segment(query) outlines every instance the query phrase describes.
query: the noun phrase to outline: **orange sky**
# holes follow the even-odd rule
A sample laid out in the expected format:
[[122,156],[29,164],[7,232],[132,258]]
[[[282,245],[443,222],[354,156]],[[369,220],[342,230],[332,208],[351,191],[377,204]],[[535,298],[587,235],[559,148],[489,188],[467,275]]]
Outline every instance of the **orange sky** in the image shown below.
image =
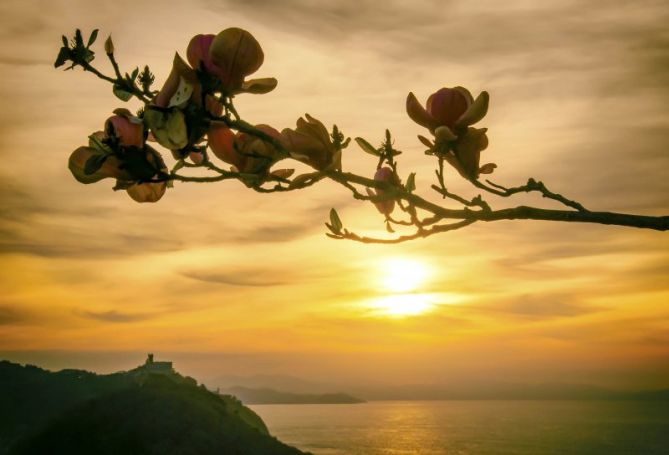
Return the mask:
[[[490,145],[483,160],[497,162],[496,182],[515,186],[531,175],[593,209],[660,215],[669,213],[668,145],[669,141],[669,6],[664,1],[618,2],[555,1],[467,2],[401,2],[343,1],[328,6],[307,0],[166,2],[3,1],[0,7],[0,99],[0,150],[4,164],[0,170],[0,357],[54,367],[79,366],[107,371],[132,366],[148,351],[180,359],[185,369],[201,375],[218,372],[287,373],[313,379],[372,382],[438,382],[448,378],[491,378],[524,381],[560,380],[630,387],[669,386],[669,234],[627,228],[535,222],[496,222],[397,246],[371,246],[325,238],[323,223],[331,206],[337,207],[347,225],[359,232],[383,235],[383,222],[372,205],[354,202],[342,188],[326,182],[290,195],[259,195],[234,182],[205,185],[179,184],[155,205],[137,205],[107,181],[87,187],[77,183],[67,171],[67,156],[120,105],[107,84],[79,70],[65,73],[52,69],[62,33],[100,28],[102,38],[113,32],[118,58],[125,70],[148,62],[161,85],[169,70],[174,49],[183,54],[191,36],[237,26],[250,30],[264,47],[266,59],[257,76],[277,76],[280,86],[268,96],[242,95],[237,104],[243,118],[283,129],[307,112],[351,135],[379,142],[386,127],[393,132],[404,172],[417,171],[418,190],[428,195],[434,168],[415,136],[422,131],[404,114],[405,95],[411,90],[422,100],[441,86],[462,85],[491,93],[491,111],[481,125],[489,128]],[[383,283],[388,260],[415,261],[427,274],[410,292],[429,311],[398,317],[382,310],[398,294]],[[344,168],[372,176],[376,163],[354,145],[344,152]],[[449,188],[475,196],[454,172],[449,173]],[[92,351],[110,359],[106,362],[76,356]],[[519,203],[548,204],[537,198],[520,198]],[[97,64],[108,72],[102,57]]]

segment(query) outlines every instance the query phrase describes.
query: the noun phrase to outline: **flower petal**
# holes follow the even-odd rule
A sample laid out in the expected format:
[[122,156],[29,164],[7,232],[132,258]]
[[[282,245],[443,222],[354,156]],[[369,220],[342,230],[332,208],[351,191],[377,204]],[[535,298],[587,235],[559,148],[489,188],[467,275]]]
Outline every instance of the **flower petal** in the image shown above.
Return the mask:
[[407,113],[412,120],[422,126],[431,130],[432,130],[438,125],[436,121],[419,102],[413,93],[411,92],[407,95],[406,108]]
[[258,79],[252,79],[244,82],[241,87],[241,91],[246,93],[259,94],[263,94],[268,93],[275,89],[278,83],[277,79],[273,78],[260,78]]
[[481,120],[487,114],[489,103],[489,92],[483,91],[469,107],[465,113],[457,120],[456,125],[460,127],[464,127],[472,125]]
[[467,97],[459,90],[448,88],[443,88],[429,96],[426,106],[427,112],[435,119],[438,125],[452,127],[455,125],[456,120],[462,116],[469,106]]
[[102,155],[97,151],[90,147],[82,147],[76,149],[70,156],[68,163],[68,167],[75,179],[81,183],[88,184],[97,182],[105,178],[130,179],[129,174],[120,168],[121,163],[115,156],[108,156],[100,168],[92,174],[87,174],[85,171],[86,162],[92,157]]
[[137,202],[144,203],[149,202],[151,203],[159,201],[165,193],[167,187],[166,182],[159,182],[157,183],[136,183],[127,188],[126,191],[131,198]]
[[261,66],[264,60],[264,55],[261,46],[251,33],[245,30],[238,28],[229,28],[220,32],[214,39],[209,49],[209,53],[213,64],[222,69],[224,69],[229,78],[226,89],[236,89],[240,87],[244,78],[253,73]]

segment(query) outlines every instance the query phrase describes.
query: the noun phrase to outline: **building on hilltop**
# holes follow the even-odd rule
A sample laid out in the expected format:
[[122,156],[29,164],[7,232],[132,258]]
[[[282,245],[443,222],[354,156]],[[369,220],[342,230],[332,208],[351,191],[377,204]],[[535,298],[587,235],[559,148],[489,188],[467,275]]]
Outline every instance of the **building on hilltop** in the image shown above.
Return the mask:
[[143,371],[148,373],[165,374],[173,374],[175,373],[172,362],[162,361],[158,362],[154,360],[153,354],[149,353],[146,360],[144,365],[140,367]]

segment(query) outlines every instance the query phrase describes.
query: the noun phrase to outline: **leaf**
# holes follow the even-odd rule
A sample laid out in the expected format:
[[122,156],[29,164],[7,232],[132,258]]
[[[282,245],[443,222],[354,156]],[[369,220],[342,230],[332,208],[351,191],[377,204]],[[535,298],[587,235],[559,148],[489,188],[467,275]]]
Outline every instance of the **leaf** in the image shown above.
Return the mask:
[[56,60],[53,67],[57,68],[63,65],[69,60],[71,59],[71,51],[68,47],[64,46],[60,50]]
[[101,137],[105,134],[101,132],[90,134],[89,139],[89,147],[93,148],[98,152],[104,154],[111,154],[112,152],[111,148],[101,142]]
[[415,173],[411,173],[407,179],[405,186],[406,191],[411,192],[415,191],[416,187],[415,182],[415,178],[416,174]]
[[91,34],[88,41],[87,46],[88,47],[89,47],[94,43],[97,38],[99,30],[98,29],[94,29]]
[[88,176],[92,175],[101,169],[108,156],[104,154],[94,154],[87,159],[85,163],[84,170],[84,174],[88,175]]
[[64,47],[69,47],[69,45],[67,37],[64,35],[62,35],[62,42]]
[[75,32],[75,43],[76,47],[84,47],[83,44],[83,39],[82,34],[80,29],[76,29]]
[[129,101],[132,97],[133,96],[131,92],[129,92],[124,88],[117,84],[114,84],[113,88],[113,92],[116,97],[125,102]]
[[340,233],[343,226],[343,225],[338,215],[338,214],[334,208],[332,208],[329,215],[330,217],[330,224],[332,225],[332,229],[331,230],[335,233]]
[[492,163],[487,163],[479,168],[479,174],[491,174],[493,173],[497,166],[496,164]]
[[421,135],[416,136],[418,137],[419,141],[429,148],[432,148],[434,145],[429,139]]
[[377,157],[381,155],[380,154],[379,151],[363,138],[361,137],[356,137],[355,140],[358,145],[361,149],[367,153]]
[[275,176],[280,178],[287,179],[291,176],[292,176],[295,171],[295,169],[278,169],[271,172],[271,175]]

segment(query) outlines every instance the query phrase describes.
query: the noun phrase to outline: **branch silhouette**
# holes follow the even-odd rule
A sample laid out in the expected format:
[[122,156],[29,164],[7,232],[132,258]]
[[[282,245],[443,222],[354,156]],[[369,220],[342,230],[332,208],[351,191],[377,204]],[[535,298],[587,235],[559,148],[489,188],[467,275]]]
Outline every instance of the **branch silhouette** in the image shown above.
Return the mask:
[[[549,190],[543,182],[530,177],[524,185],[508,187],[480,177],[494,173],[496,163],[480,164],[481,152],[488,147],[487,129],[473,127],[487,115],[490,97],[484,90],[475,99],[465,87],[441,88],[430,96],[424,106],[410,92],[406,101],[406,111],[412,120],[425,128],[429,137],[417,136],[426,149],[425,154],[436,161],[435,181],[430,188],[455,207],[433,203],[416,193],[415,172],[402,179],[396,158],[403,152],[395,148],[390,131],[386,130],[384,141],[377,148],[361,137],[354,138],[359,148],[375,158],[375,174],[369,178],[342,169],[342,151],[352,142],[334,125],[331,132],[317,119],[307,114],[297,120],[296,128],[279,131],[266,124],[253,125],[242,119],[234,104],[235,97],[242,94],[266,94],[277,86],[275,78],[246,79],[264,63],[262,47],[249,32],[238,28],[229,28],[216,35],[196,35],[187,47],[187,62],[175,53],[172,70],[160,90],[153,90],[154,76],[147,65],[125,73],[120,70],[111,36],[104,42],[104,51],[114,72],[110,77],[94,67],[95,53],[92,49],[99,33],[95,29],[85,43],[80,29],[69,40],[65,37],[54,66],[80,67],[112,85],[113,94],[122,101],[139,100],[143,107],[134,114],[124,108],[116,109],[104,124],[104,130],[90,134],[88,145],[80,147],[71,154],[68,167],[79,182],[89,184],[109,177],[117,180],[113,190],[124,190],[137,202],[158,202],[175,181],[202,183],[236,180],[258,193],[288,192],[304,189],[327,179],[342,185],[355,199],[368,202],[380,212],[391,238],[366,237],[345,228],[336,210],[332,208],[327,226],[329,237],[368,243],[399,243],[463,228],[475,223],[503,220],[537,220],[604,224],[665,231],[669,229],[669,216],[649,216],[588,210],[582,203]],[[563,206],[562,210],[521,205],[511,208],[493,209],[493,200],[509,198],[522,193],[536,193]],[[470,199],[447,190],[444,176],[446,163],[482,194]],[[276,163],[292,162],[307,164],[313,171],[296,175],[293,168],[275,168]],[[156,143],[171,152],[174,163],[169,170],[161,153],[149,143]],[[209,175],[189,175],[189,169],[205,170]],[[411,233],[395,233],[396,227],[411,229]]]

